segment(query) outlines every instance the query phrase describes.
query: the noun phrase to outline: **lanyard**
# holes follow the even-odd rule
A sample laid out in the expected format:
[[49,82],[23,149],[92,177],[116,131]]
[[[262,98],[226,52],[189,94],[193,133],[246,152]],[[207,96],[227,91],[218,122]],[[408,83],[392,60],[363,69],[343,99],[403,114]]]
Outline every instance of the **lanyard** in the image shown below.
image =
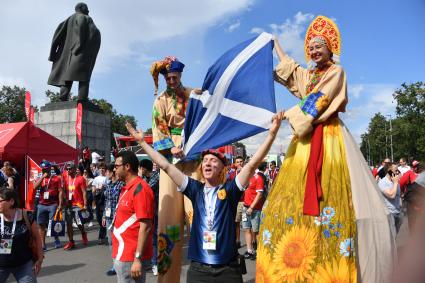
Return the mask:
[[213,227],[214,221],[214,216],[215,208],[217,200],[217,191],[223,186],[221,185],[216,187],[210,188],[208,189],[204,187],[204,197],[206,213],[207,227],[208,230],[211,231]]
[[[45,189],[45,191],[49,191],[48,190],[52,176],[50,176],[48,181],[47,186]],[[43,181],[44,187],[45,185],[45,178]]]
[[[72,186],[76,185],[75,184],[76,178],[76,175],[73,180]],[[68,190],[69,188],[70,182],[70,178],[68,175]]]
[[[15,209],[15,213],[12,227],[11,238],[13,238],[15,231],[16,226],[17,216],[18,211],[16,210]],[[1,237],[4,238],[4,216],[5,215],[1,214]]]

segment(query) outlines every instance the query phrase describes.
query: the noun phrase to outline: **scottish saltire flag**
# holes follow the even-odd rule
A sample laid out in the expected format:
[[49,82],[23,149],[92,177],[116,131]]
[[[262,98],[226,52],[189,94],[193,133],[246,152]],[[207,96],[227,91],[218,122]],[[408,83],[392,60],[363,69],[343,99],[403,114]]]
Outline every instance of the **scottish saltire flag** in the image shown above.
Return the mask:
[[267,130],[271,124],[271,119],[276,110],[273,75],[273,58],[272,51],[273,47],[272,34],[262,33],[257,37],[244,42],[229,50],[210,67],[204,81],[202,95],[191,94],[186,116],[183,137],[184,152],[187,159],[195,159],[204,149],[216,148],[251,136]]

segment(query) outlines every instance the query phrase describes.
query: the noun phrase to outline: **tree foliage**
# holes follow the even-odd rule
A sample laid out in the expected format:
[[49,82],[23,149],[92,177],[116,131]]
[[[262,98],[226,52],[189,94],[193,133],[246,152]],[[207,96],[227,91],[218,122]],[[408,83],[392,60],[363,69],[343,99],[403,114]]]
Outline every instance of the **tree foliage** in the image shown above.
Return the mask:
[[392,135],[393,142],[394,160],[395,161],[403,157],[408,159],[425,160],[425,83],[420,82],[409,84],[403,83],[400,88],[394,92],[393,97],[397,103],[396,108],[396,117],[390,121],[390,117],[386,117],[378,112],[371,120],[367,132],[361,136],[361,150],[365,157],[373,164],[380,162],[386,157],[390,157],[390,140]]
[[[7,123],[22,122],[27,120],[25,112],[25,95],[26,89],[16,86],[10,87],[12,86],[2,86],[0,93],[0,123]],[[37,112],[39,108],[34,107],[35,111]]]

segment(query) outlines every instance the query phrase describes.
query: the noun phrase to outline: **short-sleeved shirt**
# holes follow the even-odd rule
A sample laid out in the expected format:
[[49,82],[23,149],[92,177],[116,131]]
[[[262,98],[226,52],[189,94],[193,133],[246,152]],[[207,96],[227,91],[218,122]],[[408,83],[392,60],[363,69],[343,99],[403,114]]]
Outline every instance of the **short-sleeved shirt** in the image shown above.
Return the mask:
[[48,178],[44,178],[40,186],[40,195],[39,204],[46,205],[58,205],[59,201],[59,192],[62,187],[62,181],[60,177],[58,176],[52,176]]
[[[264,192],[265,185],[264,180],[260,175],[256,174],[250,179],[249,185],[247,189],[244,194],[244,206],[250,207],[253,202],[257,194],[257,192]],[[261,210],[264,202],[261,198],[253,208],[255,210]]]
[[[181,187],[179,190],[191,200],[194,210],[193,220],[188,252],[188,259],[207,264],[227,264],[233,260],[237,254],[235,227],[236,229],[235,217],[238,203],[244,189],[240,184],[237,177],[231,181],[229,180],[221,186],[214,188],[212,192],[212,197],[217,198],[215,203],[213,223],[211,231],[216,231],[216,250],[203,250],[203,235],[204,231],[208,231],[207,222],[206,204],[205,197],[207,197],[205,192],[211,191],[211,188],[205,188],[205,184],[202,183],[186,176]],[[220,190],[225,190],[225,194],[220,194],[220,199],[218,193]]]
[[83,208],[85,204],[84,202],[83,193],[85,189],[86,191],[86,181],[83,176],[78,175],[73,178],[69,175],[68,178],[64,180],[66,191],[66,199],[71,202],[72,206]]
[[[389,210],[392,214],[396,214],[400,213],[400,186],[398,185],[397,191],[396,195],[394,199],[392,199],[388,198],[384,193],[384,199],[385,203]],[[392,189],[394,185],[392,181],[390,181],[387,177],[383,177],[385,178],[380,179],[378,183],[379,189],[383,192],[386,190],[390,190]]]
[[[140,223],[141,219],[148,219],[153,221],[154,213],[154,197],[152,189],[149,186],[141,177],[138,176],[130,182],[123,187],[122,187],[115,218],[114,225],[112,243],[112,257],[117,260],[124,262],[133,262],[137,246]],[[148,236],[144,251],[142,253],[142,260],[150,260],[153,254],[152,229]]]

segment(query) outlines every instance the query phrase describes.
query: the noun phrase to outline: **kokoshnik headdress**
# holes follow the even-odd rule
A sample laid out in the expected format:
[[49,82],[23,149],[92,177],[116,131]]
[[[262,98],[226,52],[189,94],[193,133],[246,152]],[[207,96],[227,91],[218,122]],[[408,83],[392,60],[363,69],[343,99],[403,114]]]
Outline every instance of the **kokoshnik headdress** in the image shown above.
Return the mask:
[[182,72],[185,66],[184,64],[179,61],[176,57],[172,56],[168,56],[163,59],[164,60],[154,62],[151,66],[151,67],[150,71],[154,81],[155,87],[155,95],[157,95],[158,89],[158,78],[160,72],[164,77],[167,73],[174,72]]
[[305,58],[309,67],[312,67],[313,62],[309,54],[309,42],[313,39],[318,42],[326,44],[329,49],[333,54],[332,60],[337,64],[341,63],[340,62],[341,48],[341,38],[339,30],[335,23],[330,19],[324,16],[318,15],[312,22],[309,26],[307,30],[305,38],[304,47]]

